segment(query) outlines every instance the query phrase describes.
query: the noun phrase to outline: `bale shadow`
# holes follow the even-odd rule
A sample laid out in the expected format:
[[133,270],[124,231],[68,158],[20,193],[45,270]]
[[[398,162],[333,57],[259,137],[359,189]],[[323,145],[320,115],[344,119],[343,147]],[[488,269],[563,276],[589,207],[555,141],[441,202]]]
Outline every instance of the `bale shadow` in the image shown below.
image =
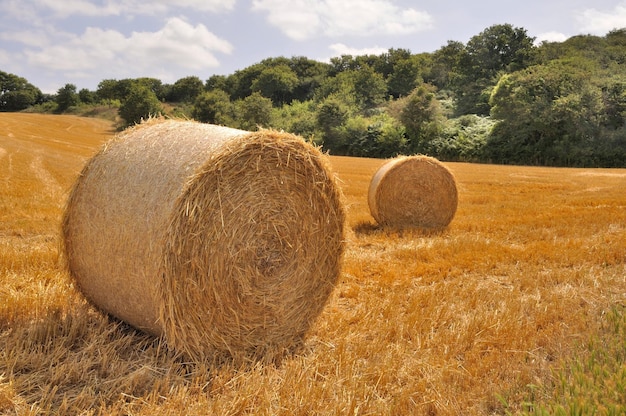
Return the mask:
[[[18,318],[9,324],[5,322],[0,331],[0,413],[19,414],[33,410],[45,414],[84,414],[98,409],[117,408],[166,399],[173,391],[184,389],[198,394],[211,395],[214,390],[213,383],[216,377],[223,380],[254,367],[264,357],[246,356],[235,357],[216,352],[201,362],[190,361],[184,354],[169,351],[164,340],[141,332],[128,325],[85,304],[65,314],[59,310],[50,312],[37,319],[28,320]],[[264,360],[263,364],[279,366],[282,360],[302,349],[299,345]]]
[[362,221],[351,227],[356,237],[383,236],[390,238],[417,237],[434,237],[444,235],[447,231],[448,227],[425,228],[423,227],[393,227],[381,225],[375,222],[367,221]]

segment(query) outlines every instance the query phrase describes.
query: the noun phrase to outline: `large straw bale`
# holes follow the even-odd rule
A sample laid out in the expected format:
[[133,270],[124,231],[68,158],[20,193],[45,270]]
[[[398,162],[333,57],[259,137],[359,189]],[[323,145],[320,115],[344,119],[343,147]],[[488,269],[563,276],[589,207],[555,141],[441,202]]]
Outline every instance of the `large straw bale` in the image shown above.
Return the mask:
[[456,182],[454,176],[441,162],[434,158],[422,155],[396,157],[390,160],[381,166],[373,176],[368,191],[368,202],[371,214],[380,225],[396,227],[444,228],[451,222],[456,212],[458,203],[458,196]]
[[213,352],[258,353],[287,347],[301,339],[324,306],[338,278],[343,247],[344,210],[339,189],[325,157],[314,147],[294,135],[268,130],[250,132],[189,121],[159,120],[154,119],[126,131],[110,142],[86,164],[70,195],[63,221],[64,250],[69,271],[86,297],[99,308],[150,334],[164,336],[169,346],[200,359]]

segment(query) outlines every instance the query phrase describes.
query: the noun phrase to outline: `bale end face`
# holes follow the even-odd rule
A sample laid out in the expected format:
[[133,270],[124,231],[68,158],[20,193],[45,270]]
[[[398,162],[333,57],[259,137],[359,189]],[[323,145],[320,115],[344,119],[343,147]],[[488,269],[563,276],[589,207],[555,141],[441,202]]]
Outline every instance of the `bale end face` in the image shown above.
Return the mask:
[[194,356],[202,356],[208,347],[232,353],[245,351],[261,353],[292,344],[302,338],[312,322],[320,313],[337,281],[343,244],[344,213],[340,194],[327,164],[319,151],[295,137],[275,132],[263,131],[229,145],[228,154],[202,168],[175,207],[177,214],[170,225],[165,253],[164,273],[160,293],[164,301],[161,316],[168,341]]

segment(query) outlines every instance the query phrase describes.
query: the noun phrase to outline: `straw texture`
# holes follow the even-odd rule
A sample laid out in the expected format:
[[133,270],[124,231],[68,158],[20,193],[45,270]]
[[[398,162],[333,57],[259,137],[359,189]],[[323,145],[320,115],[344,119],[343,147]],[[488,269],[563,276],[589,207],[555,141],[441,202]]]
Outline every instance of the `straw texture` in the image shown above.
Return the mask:
[[372,215],[377,222],[384,226],[400,227],[441,228],[446,227],[452,220],[456,212],[458,203],[458,193],[455,179],[451,172],[440,162],[436,158],[420,155],[414,156],[402,156],[388,161],[373,175],[368,192],[368,204]]
[[325,157],[315,148],[294,135],[267,130],[252,133],[239,130],[187,121],[152,120],[126,131],[109,143],[86,164],[70,195],[63,221],[64,249],[69,271],[86,297],[103,310],[148,333],[164,336],[170,346],[200,360],[215,351],[262,354],[276,348],[286,347],[302,338],[325,304],[338,278],[343,250],[344,214],[341,194]]

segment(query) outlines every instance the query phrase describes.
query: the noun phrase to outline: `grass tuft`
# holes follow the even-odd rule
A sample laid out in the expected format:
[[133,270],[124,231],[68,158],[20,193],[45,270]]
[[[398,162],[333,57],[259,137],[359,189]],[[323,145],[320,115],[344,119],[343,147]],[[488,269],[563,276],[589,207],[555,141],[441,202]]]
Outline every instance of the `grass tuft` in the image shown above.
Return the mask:
[[544,386],[529,386],[531,391],[523,405],[525,415],[626,415],[626,305],[616,305],[603,314],[599,333],[581,345],[580,351],[564,361],[561,367],[556,369],[550,383]]

